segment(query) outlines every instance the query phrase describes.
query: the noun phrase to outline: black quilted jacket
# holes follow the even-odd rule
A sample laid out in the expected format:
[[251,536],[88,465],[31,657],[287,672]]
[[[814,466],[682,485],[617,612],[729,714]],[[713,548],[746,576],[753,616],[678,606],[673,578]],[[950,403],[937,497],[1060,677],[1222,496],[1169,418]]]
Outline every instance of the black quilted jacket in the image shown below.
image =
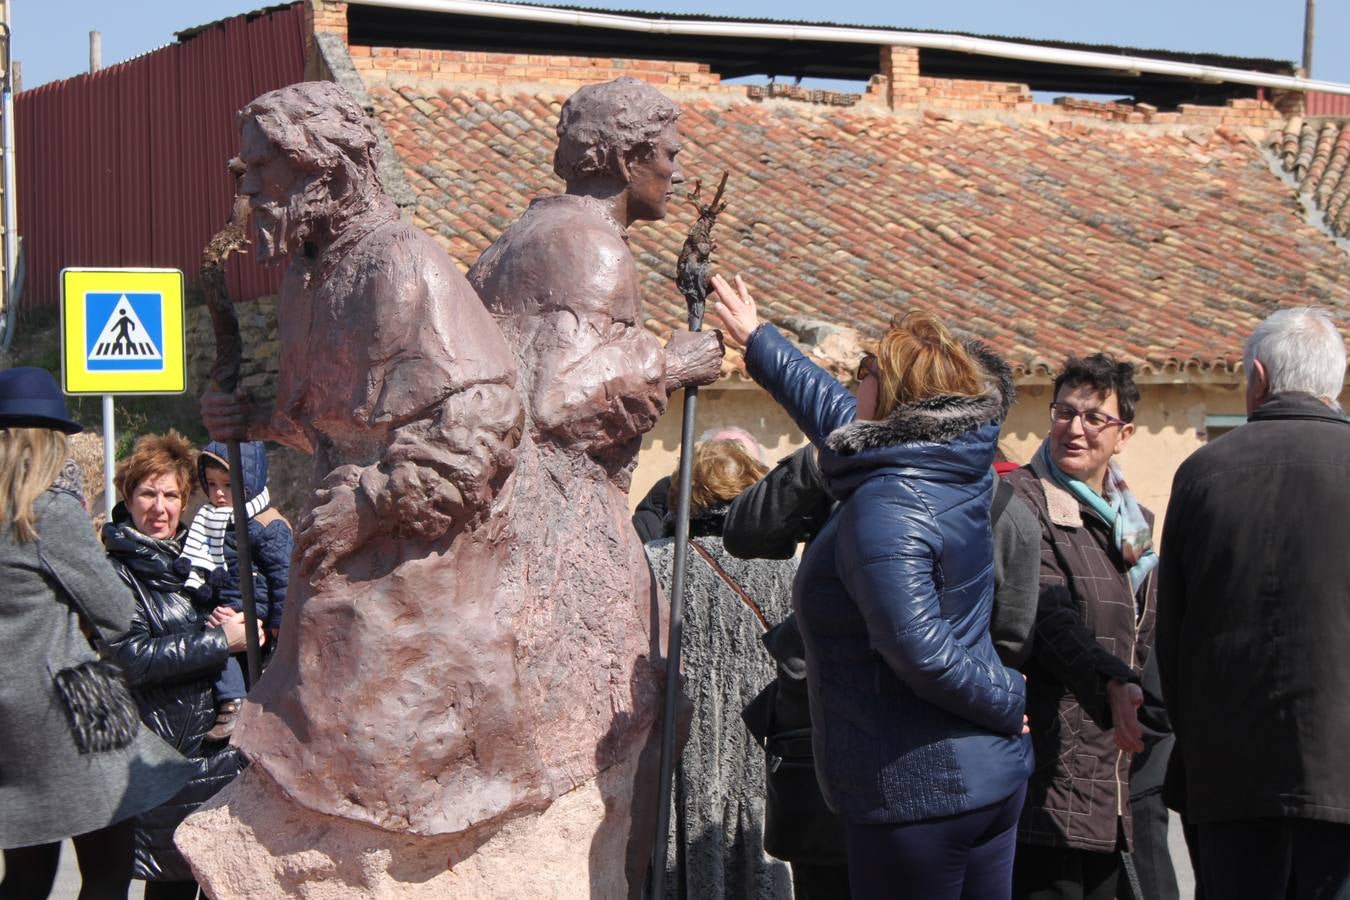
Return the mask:
[[223,628],[205,628],[205,618],[181,592],[187,569],[175,565],[184,530],[173,540],[157,541],[135,531],[120,504],[102,535],[115,570],[132,589],[137,601],[129,631],[112,646],[114,656],[124,669],[138,703],[143,722],[178,751],[198,765],[195,778],[166,803],[135,818],[136,848],[134,878],[149,880],[190,880],[193,875],[172,842],[173,831],[182,820],[238,773],[242,760],[232,748],[204,745],[204,736],[216,718],[211,684],[230,653]]

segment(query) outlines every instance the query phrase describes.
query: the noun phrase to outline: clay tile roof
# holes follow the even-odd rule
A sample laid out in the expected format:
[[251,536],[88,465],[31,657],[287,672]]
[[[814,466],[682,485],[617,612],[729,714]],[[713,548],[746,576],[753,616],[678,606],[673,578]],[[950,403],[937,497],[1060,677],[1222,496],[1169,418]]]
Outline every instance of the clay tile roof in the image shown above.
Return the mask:
[[1306,195],[1325,217],[1325,225],[1335,236],[1350,239],[1350,122],[1327,120],[1306,121],[1295,117],[1287,122],[1282,134],[1273,135],[1273,145],[1285,172],[1290,174],[1297,183],[1300,193]]
[[[681,102],[684,172],[712,183],[727,168],[729,207],[718,225],[717,269],[747,275],[766,317],[776,322],[825,320],[877,335],[893,315],[911,307],[932,309],[1004,353],[1022,376],[1052,372],[1067,353],[1107,349],[1154,373],[1232,373],[1241,362],[1241,340],[1275,307],[1312,304],[1350,312],[1350,257],[1330,236],[1310,222],[1292,187],[1272,170],[1269,150],[1227,129],[1106,128],[1029,119],[1020,123],[897,117],[885,111],[690,99]],[[561,95],[494,94],[407,86],[371,89],[376,113],[387,129],[418,199],[414,220],[438,235],[466,269],[536,195],[561,190],[550,166]],[[659,333],[683,326],[685,313],[674,283],[674,263],[694,210],[680,203],[664,223],[637,223],[630,240],[643,272],[650,327]],[[1331,140],[1322,182],[1346,168],[1346,128],[1333,140],[1319,135],[1306,171],[1311,178],[1321,144]],[[1343,187],[1331,195],[1349,210]]]

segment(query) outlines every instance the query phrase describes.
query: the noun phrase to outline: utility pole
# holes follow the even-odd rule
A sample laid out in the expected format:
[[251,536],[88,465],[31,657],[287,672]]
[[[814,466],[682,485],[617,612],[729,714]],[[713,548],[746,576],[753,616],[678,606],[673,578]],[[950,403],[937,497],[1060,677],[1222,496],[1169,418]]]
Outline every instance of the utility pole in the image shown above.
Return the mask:
[[101,58],[101,33],[98,31],[89,31],[89,72],[94,73],[100,71],[102,67]]
[[15,87],[12,75],[11,0],[0,0],[0,123],[0,249],[0,254],[3,258],[2,295],[0,302],[0,352],[7,351],[12,343],[16,324],[19,286],[17,276],[19,250],[17,228],[16,175],[14,152],[14,97]]
[[1312,78],[1312,66],[1314,39],[1315,0],[1306,0],[1304,34],[1302,62],[1303,78]]

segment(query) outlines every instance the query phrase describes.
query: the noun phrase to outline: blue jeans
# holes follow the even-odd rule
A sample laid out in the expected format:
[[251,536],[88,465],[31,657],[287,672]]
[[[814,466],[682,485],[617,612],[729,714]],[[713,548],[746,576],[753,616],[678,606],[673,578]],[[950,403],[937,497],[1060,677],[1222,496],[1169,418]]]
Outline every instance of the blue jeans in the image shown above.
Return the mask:
[[1026,792],[1025,782],[1006,800],[962,814],[931,820],[889,825],[846,825],[851,894],[854,900],[1010,900],[1012,872],[1017,826]]
[[213,690],[217,706],[226,701],[243,699],[246,694],[245,684],[241,660],[246,658],[244,654],[236,654],[229,657],[214,681]]

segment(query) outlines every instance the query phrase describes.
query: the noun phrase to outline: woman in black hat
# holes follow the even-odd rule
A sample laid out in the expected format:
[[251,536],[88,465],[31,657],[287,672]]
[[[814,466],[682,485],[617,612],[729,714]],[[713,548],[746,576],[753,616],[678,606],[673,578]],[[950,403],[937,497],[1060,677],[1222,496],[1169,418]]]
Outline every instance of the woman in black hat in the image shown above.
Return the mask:
[[0,847],[4,848],[5,873],[0,898],[46,898],[56,875],[61,840],[73,836],[82,876],[81,900],[125,898],[131,876],[132,836],[128,818],[166,800],[186,782],[192,771],[178,754],[141,725],[119,669],[99,658],[101,645],[123,634],[130,622],[135,601],[109,564],[95,535],[82,498],[79,471],[68,455],[67,436],[82,429],[69,418],[57,383],[45,370],[23,367],[0,371],[0,579],[6,587],[0,594]]

